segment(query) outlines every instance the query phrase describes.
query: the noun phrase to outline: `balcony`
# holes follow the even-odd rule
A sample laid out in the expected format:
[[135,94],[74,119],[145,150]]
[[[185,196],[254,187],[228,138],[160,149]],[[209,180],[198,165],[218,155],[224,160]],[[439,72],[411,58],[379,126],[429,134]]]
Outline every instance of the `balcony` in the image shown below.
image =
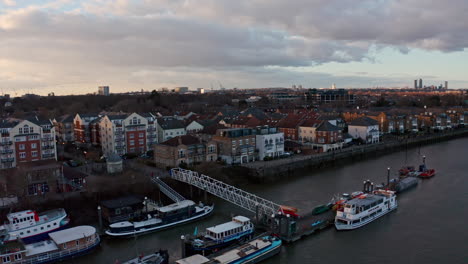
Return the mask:
[[124,142],[125,139],[122,137],[118,138],[117,139],[116,137],[115,142]]
[[43,141],[49,142],[50,141],[54,141],[54,138],[50,137],[43,137],[42,140]]
[[8,137],[11,135],[8,133],[1,133],[1,137]]
[[123,145],[116,145],[116,147],[114,147],[118,150],[122,150],[126,147]]
[[3,163],[14,162],[14,158],[3,158],[5,159],[1,159],[2,164]]
[[53,153],[49,154],[44,154],[43,153],[42,158],[46,159],[49,158],[54,158],[55,156],[55,154]]
[[53,145],[43,145],[42,148],[42,149],[46,150],[49,149],[53,149],[56,147]]
[[151,138],[155,138],[158,136],[156,135],[149,135],[146,137],[150,139]]
[[115,131],[114,133],[116,136],[121,135],[125,134],[123,133],[125,132],[118,130],[120,131]]
[[12,141],[1,141],[0,144],[0,146],[3,146],[12,145]]
[[3,154],[12,154],[13,152],[13,150],[11,149],[5,149],[7,150],[2,150],[0,153]]
[[43,129],[43,133],[51,133],[51,129]]
[[149,128],[148,127],[147,132],[155,132],[156,130],[156,128]]

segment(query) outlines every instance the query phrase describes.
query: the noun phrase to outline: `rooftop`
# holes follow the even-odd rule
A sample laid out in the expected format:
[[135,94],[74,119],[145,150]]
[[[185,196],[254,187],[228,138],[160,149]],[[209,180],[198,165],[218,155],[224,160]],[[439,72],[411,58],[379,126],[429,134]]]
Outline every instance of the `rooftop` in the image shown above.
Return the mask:
[[84,237],[89,237],[95,234],[96,233],[96,229],[94,227],[90,226],[76,226],[78,227],[74,227],[55,232],[51,233],[49,233],[49,237],[57,244],[61,244],[72,241],[77,240]]
[[350,122],[349,125],[354,126],[373,126],[378,125],[378,122],[375,120],[371,118],[364,116],[359,118],[358,118]]
[[173,147],[181,145],[192,145],[201,144],[200,139],[194,136],[190,135],[185,135],[181,136],[178,136],[170,139],[166,141],[161,143],[161,145],[173,146]]

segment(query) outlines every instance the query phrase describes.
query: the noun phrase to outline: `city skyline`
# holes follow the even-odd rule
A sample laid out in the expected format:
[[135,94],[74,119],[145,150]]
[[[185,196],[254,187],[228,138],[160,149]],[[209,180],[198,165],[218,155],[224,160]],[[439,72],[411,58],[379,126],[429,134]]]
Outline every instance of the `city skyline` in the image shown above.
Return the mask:
[[113,92],[158,89],[162,87],[188,86],[192,89],[223,86],[229,88],[291,87],[294,83],[306,87],[329,87],[336,82],[337,87],[356,88],[381,87],[413,87],[413,81],[422,78],[426,84],[440,85],[448,81],[451,89],[468,88],[468,80],[464,72],[468,65],[468,39],[464,34],[468,20],[463,12],[468,2],[459,0],[448,5],[443,1],[427,3],[421,0],[393,1],[362,1],[358,3],[346,0],[293,2],[274,1],[266,3],[261,1],[199,1],[195,2],[158,0],[126,1],[80,1],[56,0],[24,1],[0,0],[0,92],[6,94],[34,93],[44,95],[54,91],[55,95],[93,93],[101,85],[109,85]]

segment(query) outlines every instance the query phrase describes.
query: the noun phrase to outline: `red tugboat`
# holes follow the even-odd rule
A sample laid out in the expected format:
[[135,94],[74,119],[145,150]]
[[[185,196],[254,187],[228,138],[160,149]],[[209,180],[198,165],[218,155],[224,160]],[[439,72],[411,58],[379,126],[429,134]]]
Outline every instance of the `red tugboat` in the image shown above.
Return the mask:
[[426,166],[425,161],[426,157],[424,155],[423,158],[423,164],[422,164],[419,166],[418,177],[423,178],[430,178],[434,176],[435,176],[435,169],[428,169]]

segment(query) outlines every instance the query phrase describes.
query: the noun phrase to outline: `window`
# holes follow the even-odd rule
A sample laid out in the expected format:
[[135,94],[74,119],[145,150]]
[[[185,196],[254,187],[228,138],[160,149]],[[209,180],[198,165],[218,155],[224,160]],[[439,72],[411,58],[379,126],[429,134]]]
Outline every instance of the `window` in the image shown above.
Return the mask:
[[15,254],[14,257],[15,260],[21,260],[22,259],[22,255],[19,253],[17,254]]
[[31,153],[32,157],[38,157],[38,152],[36,151],[32,151]]
[[3,263],[7,263],[11,262],[10,256],[4,256],[3,259]]
[[144,137],[144,133],[139,133],[139,138],[143,138]]
[[20,152],[19,155],[21,159],[25,159],[26,157],[26,153],[24,152]]
[[23,129],[21,128],[19,128],[19,134],[22,134],[23,133]]
[[144,140],[143,139],[139,139],[139,145],[143,145],[144,144]]
[[[34,133],[34,131],[33,127],[30,127],[29,132],[30,133]],[[50,128],[49,127],[49,129],[50,129]]]
[[76,240],[76,246],[79,246],[79,240]]
[[19,144],[19,150],[25,150],[25,144]]
[[32,143],[31,146],[32,149],[36,149],[37,148],[37,144],[36,143]]
[[132,133],[133,134],[129,134],[129,138],[133,139],[135,135]]
[[133,146],[135,145],[135,141],[134,140],[130,140],[130,145]]
[[63,244],[61,245],[63,245],[63,249],[67,249],[67,244],[65,243]]

